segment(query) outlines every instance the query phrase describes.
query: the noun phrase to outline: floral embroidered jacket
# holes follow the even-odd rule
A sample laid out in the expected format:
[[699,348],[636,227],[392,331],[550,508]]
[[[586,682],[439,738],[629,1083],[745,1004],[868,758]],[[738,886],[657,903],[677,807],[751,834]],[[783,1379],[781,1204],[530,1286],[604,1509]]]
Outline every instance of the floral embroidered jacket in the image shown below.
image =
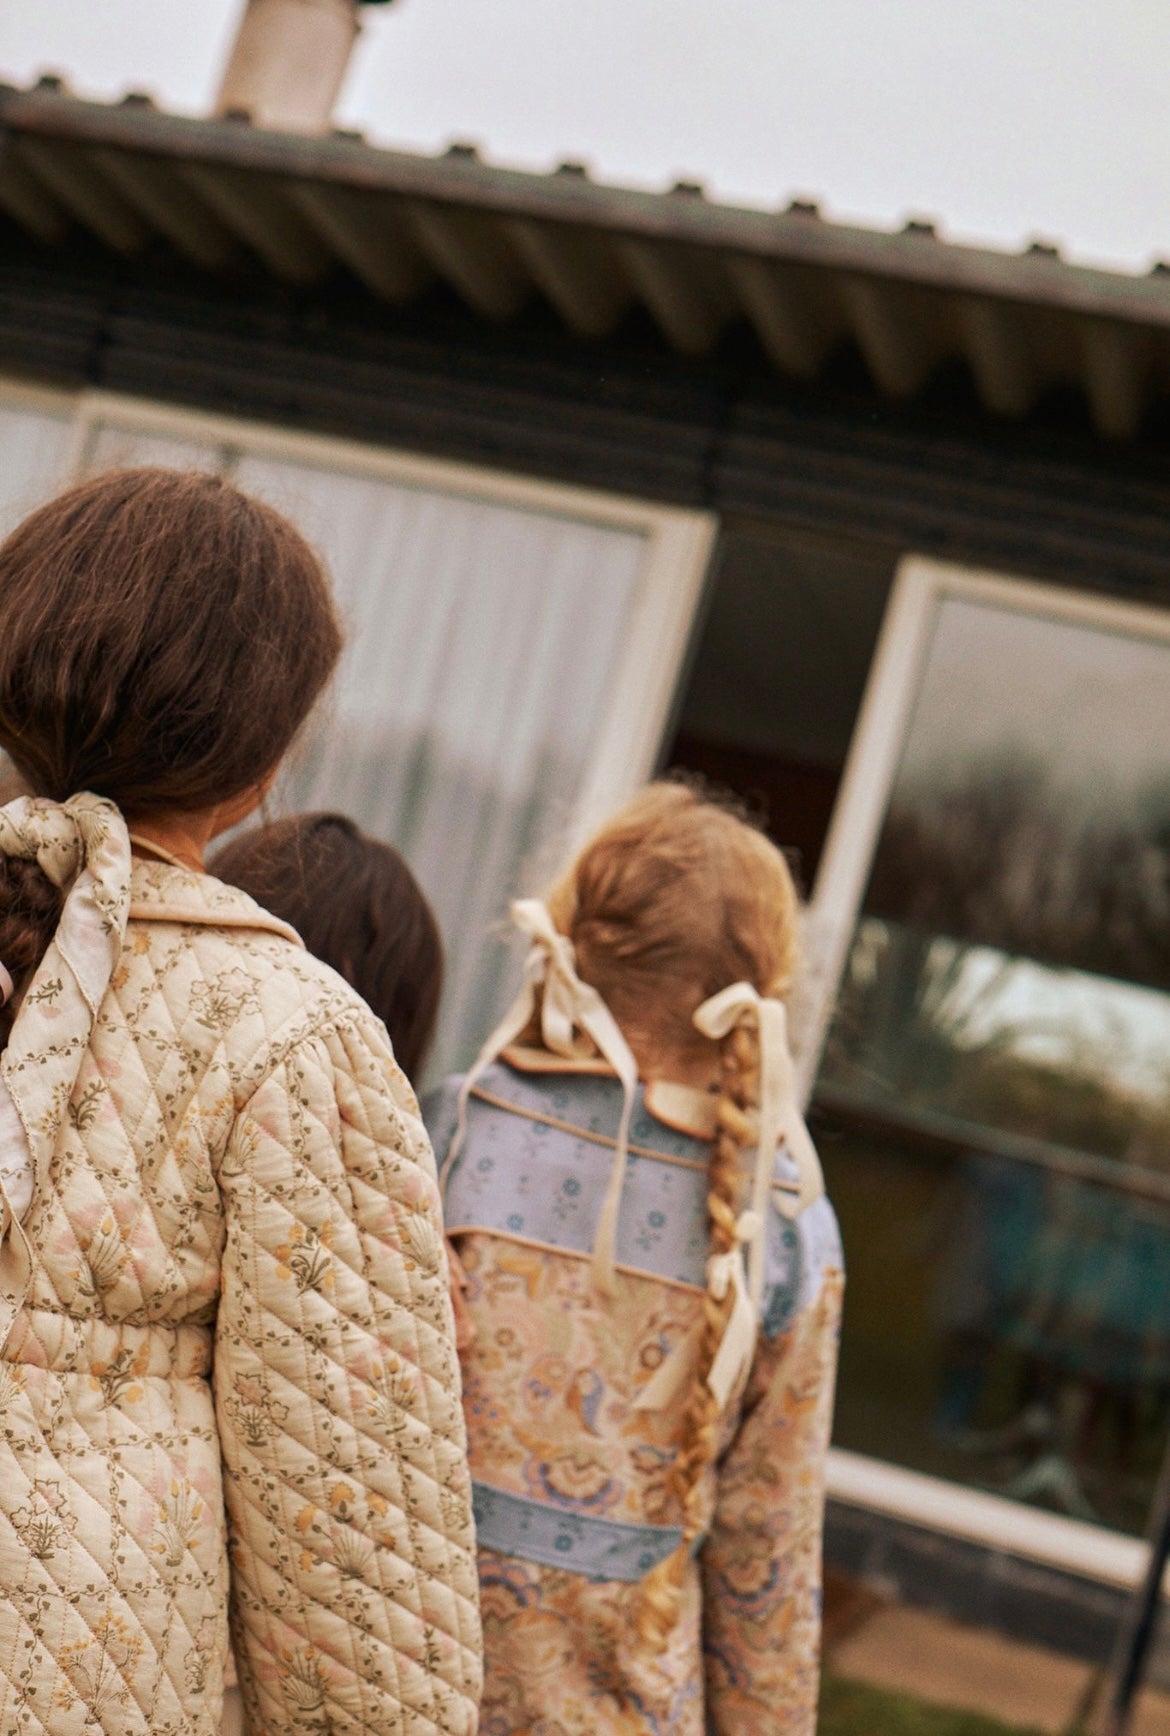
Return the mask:
[[[701,1314],[708,1247],[705,1205],[711,1105],[697,1093],[655,1084],[638,1091],[618,1233],[618,1295],[604,1299],[591,1286],[590,1254],[622,1105],[617,1079],[561,1063],[513,1050],[482,1075],[469,1098],[466,1136],[446,1179],[447,1230],[464,1266],[475,1341],[462,1360],[479,1548],[486,1678],[481,1729],[488,1735],[653,1736],[811,1736],[816,1726],[824,1469],[832,1406],[843,1270],[836,1220],[823,1196],[793,1220],[775,1208],[769,1214],[762,1326],[749,1379],[728,1411],[718,1461],[706,1478],[707,1529],[685,1589],[683,1617],[662,1657],[646,1657],[635,1636],[639,1580],[680,1541],[679,1514],[667,1476],[679,1436],[688,1385],[663,1410],[639,1410],[639,1393]],[[455,1131],[459,1080],[453,1080],[426,1107],[440,1165]],[[794,1165],[779,1154],[774,1195],[795,1177]]]
[[5,1208],[0,1266],[0,1731],[41,1736],[220,1736],[228,1642],[229,1545],[235,1650],[252,1736],[382,1736],[475,1730],[481,1663],[470,1495],[437,1187],[429,1143],[381,1025],[341,980],[305,953],[294,936],[234,889],[161,863],[134,863],[120,818],[109,809],[103,861],[94,867],[117,963],[88,1026],[69,999],[64,973],[35,976],[1,1062],[7,1104],[35,1102],[38,1057],[71,1055],[76,1082],[27,1129],[36,1178],[27,1210],[8,1209],[28,1192],[0,1120],[0,1170]]

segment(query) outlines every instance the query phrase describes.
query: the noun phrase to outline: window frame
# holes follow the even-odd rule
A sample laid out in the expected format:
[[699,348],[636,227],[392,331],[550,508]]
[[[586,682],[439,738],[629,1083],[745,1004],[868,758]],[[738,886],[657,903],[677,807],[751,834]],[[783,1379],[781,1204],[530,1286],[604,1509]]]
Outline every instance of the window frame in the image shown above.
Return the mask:
[[[807,979],[802,999],[798,1069],[803,1100],[811,1095],[837,989],[850,946],[930,646],[936,611],[944,600],[954,598],[1170,644],[1170,610],[1124,601],[1105,593],[1076,591],[1062,585],[910,554],[899,562],[846,762],[806,920]],[[834,1446],[827,1456],[827,1493],[838,1502],[1129,1591],[1142,1582],[1149,1546],[1138,1538]],[[1170,1597],[1170,1567],[1162,1591]]]
[[270,423],[97,390],[79,394],[67,475],[81,475],[100,425],[109,421],[142,434],[205,442],[222,448],[228,477],[244,454],[301,462],[425,491],[453,494],[514,509],[639,534],[645,539],[634,602],[619,661],[610,675],[602,721],[568,825],[570,839],[579,840],[612,808],[637,791],[653,773],[671,714],[710,573],[718,521],[715,514],[548,481],[344,437],[286,429]]
[[802,1001],[798,1071],[805,1101],[811,1095],[836,993],[852,939],[930,645],[936,611],[945,600],[954,598],[1024,615],[1039,615],[1122,635],[1170,641],[1170,610],[1120,600],[1107,594],[1075,591],[1061,585],[911,554],[899,562],[846,761],[806,919],[808,978]]
[[[62,420],[75,425],[80,396],[78,392],[66,388],[49,386],[10,375],[0,375],[0,403],[3,407],[22,408],[48,415],[59,415]],[[64,474],[70,474],[68,467]]]

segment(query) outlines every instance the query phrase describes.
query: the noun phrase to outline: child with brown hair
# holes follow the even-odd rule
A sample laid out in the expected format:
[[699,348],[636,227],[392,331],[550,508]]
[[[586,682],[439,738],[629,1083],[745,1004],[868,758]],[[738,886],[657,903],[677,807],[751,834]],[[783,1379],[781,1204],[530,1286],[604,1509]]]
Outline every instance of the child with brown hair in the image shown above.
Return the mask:
[[[403,857],[394,848],[362,833],[352,820],[337,813],[312,813],[284,818],[242,832],[215,855],[211,867],[221,879],[242,889],[273,915],[293,927],[313,955],[343,976],[385,1025],[396,1059],[409,1079],[417,1085],[433,1041],[443,986],[444,950],[433,909]],[[463,1301],[467,1283],[453,1248],[448,1248],[457,1347],[461,1353],[473,1342],[474,1328]]]
[[0,743],[26,792],[0,809],[0,1731],[55,1736],[222,1736],[229,1621],[251,1730],[473,1733],[481,1667],[471,1503],[437,1178],[414,1095],[370,1009],[281,922],[204,868],[211,840],[255,810],[336,666],[342,641],[327,578],[313,550],[282,515],[216,477],[143,467],[87,479],[33,513],[0,547]]
[[280,819],[242,832],[215,855],[211,866],[219,878],[246,891],[257,903],[295,929],[311,953],[337,971],[384,1022],[399,1064],[410,1080],[418,1081],[432,1040],[441,996],[444,964],[442,940],[432,908],[404,859],[390,846],[363,834],[351,819],[335,813],[312,813]]
[[816,1722],[824,1465],[830,1425],[843,1266],[837,1227],[795,1096],[784,1005],[797,966],[797,897],[784,858],[759,831],[687,786],[653,785],[593,837],[542,903],[522,900],[512,913],[531,944],[522,994],[465,1079],[450,1081],[429,1118],[446,1186],[447,1227],[467,1274],[476,1341],[463,1360],[477,1522],[487,1677],[482,1729],[490,1736],[540,1729],[568,1736],[671,1732],[676,1736],[811,1736]]

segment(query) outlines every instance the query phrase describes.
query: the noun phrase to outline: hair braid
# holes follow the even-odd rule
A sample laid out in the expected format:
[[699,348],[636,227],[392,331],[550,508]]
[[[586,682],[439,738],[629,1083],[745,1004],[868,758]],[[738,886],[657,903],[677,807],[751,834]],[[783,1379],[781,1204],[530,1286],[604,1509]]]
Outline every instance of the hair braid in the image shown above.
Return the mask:
[[[646,1643],[660,1648],[678,1619],[682,1588],[694,1540],[700,1533],[704,1517],[704,1472],[717,1453],[721,1410],[707,1382],[734,1301],[730,1293],[720,1302],[707,1290],[703,1302],[703,1333],[693,1387],[683,1422],[682,1436],[671,1473],[672,1489],[681,1506],[683,1539],[677,1550],[643,1580],[638,1622],[640,1636]],[[709,1161],[707,1202],[710,1253],[715,1256],[731,1252],[736,1246],[735,1228],[739,1212],[743,1172],[742,1150],[752,1135],[747,1113],[758,1101],[759,1049],[754,1033],[737,1026],[720,1045],[721,1088],[716,1117],[716,1132]]]

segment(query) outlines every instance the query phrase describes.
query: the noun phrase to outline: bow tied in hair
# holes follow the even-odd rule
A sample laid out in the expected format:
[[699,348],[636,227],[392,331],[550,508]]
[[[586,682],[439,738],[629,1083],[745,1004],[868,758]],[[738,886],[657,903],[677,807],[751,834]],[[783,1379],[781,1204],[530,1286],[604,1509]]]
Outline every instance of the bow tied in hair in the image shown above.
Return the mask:
[[0,809],[0,856],[37,863],[48,879],[66,894],[59,925],[23,997],[0,1062],[0,1347],[27,1292],[30,1259],[21,1224],[53,1152],[88,1047],[94,1021],[118,962],[129,913],[131,853],[126,823],[113,803],[85,792],[63,803],[25,796]]
[[707,1383],[720,1409],[725,1409],[741,1377],[749,1368],[754,1355],[758,1315],[747,1290],[742,1251],[743,1245],[754,1244],[762,1234],[764,1225],[759,1212],[748,1210],[741,1214],[735,1225],[733,1247],[724,1253],[711,1256],[707,1266],[707,1286],[709,1294],[721,1303],[730,1291],[734,1300],[707,1378]]
[[23,796],[0,809],[0,856],[36,862],[46,878],[67,894],[59,928],[49,950],[60,953],[90,1011],[96,1013],[120,953],[130,905],[130,842],[124,819],[112,802],[84,792],[63,803]]
[[[798,1105],[794,1070],[788,1043],[786,1006],[776,998],[761,996],[751,984],[739,981],[702,1003],[693,1016],[694,1027],[714,1042],[722,1041],[740,1026],[757,1031],[760,1075],[757,1144],[750,1206],[735,1222],[733,1248],[708,1259],[707,1292],[717,1303],[732,1295],[732,1304],[706,1382],[722,1410],[753,1362],[765,1273],[767,1214],[770,1194],[785,1213],[795,1216],[824,1192],[821,1167]],[[704,1328],[702,1320],[682,1339],[638,1397],[638,1409],[661,1410],[678,1396],[698,1359]],[[777,1153],[783,1143],[797,1168],[798,1184],[795,1195],[771,1194]],[[748,1267],[745,1273],[743,1250],[748,1247]]]
[[[748,1208],[735,1221],[732,1247],[708,1258],[706,1269],[707,1294],[719,1304],[731,1294],[732,1302],[706,1382],[722,1412],[727,1406],[731,1397],[750,1368],[755,1351],[758,1314],[749,1294],[743,1256],[743,1246],[754,1244],[764,1231],[764,1220],[758,1212]],[[705,1321],[701,1315],[641,1390],[635,1403],[638,1410],[659,1411],[668,1408],[679,1396],[692,1377],[705,1333]]]
[[702,1034],[715,1041],[724,1040],[737,1026],[756,1030],[759,1050],[759,1097],[757,1150],[751,1204],[761,1223],[752,1243],[750,1258],[750,1295],[757,1310],[763,1293],[765,1252],[763,1226],[778,1150],[783,1143],[797,1168],[798,1186],[795,1196],[787,1196],[780,1209],[795,1217],[825,1191],[820,1164],[799,1107],[794,1069],[788,1040],[787,1013],[783,1001],[762,995],[749,983],[739,981],[702,1003],[693,1016],[693,1023]]
[[616,1234],[627,1165],[630,1126],[637,1085],[637,1064],[625,1038],[598,991],[578,977],[571,940],[557,929],[546,906],[538,899],[515,900],[511,907],[512,921],[530,940],[521,993],[482,1047],[460,1088],[456,1129],[440,1175],[444,1182],[462,1146],[466,1132],[468,1102],[476,1082],[501,1051],[520,1036],[534,1016],[539,988],[541,1036],[548,1050],[567,1059],[581,1059],[597,1053],[610,1064],[622,1084],[623,1102],[611,1172],[598,1222],[593,1251],[593,1277],[600,1291],[611,1296],[616,1290]]
[[589,1034],[587,1022],[597,1023],[597,1009],[605,1007],[598,992],[578,978],[572,941],[556,929],[544,903],[536,899],[515,900],[511,907],[512,922],[531,942],[525,964],[525,981],[534,990],[540,988],[540,1021],[542,1038],[549,1051],[570,1060],[594,1054],[602,1046]]

